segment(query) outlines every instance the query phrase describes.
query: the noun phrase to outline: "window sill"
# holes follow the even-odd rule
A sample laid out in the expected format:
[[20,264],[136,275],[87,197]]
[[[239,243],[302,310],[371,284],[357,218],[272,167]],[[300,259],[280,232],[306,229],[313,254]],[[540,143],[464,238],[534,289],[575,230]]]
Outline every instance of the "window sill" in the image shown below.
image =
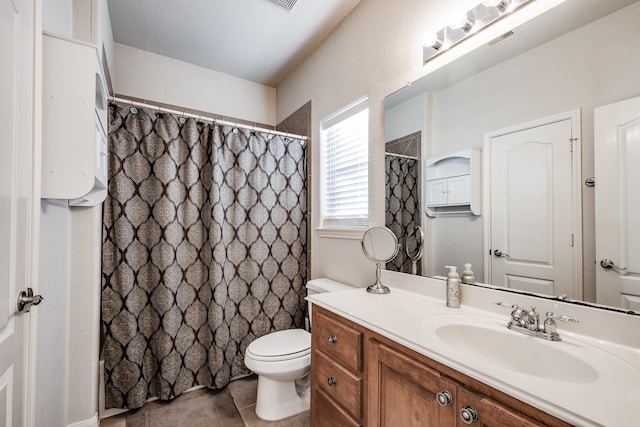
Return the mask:
[[363,236],[367,229],[349,229],[327,228],[316,228],[315,231],[318,237],[323,238],[345,239],[356,240],[362,240]]

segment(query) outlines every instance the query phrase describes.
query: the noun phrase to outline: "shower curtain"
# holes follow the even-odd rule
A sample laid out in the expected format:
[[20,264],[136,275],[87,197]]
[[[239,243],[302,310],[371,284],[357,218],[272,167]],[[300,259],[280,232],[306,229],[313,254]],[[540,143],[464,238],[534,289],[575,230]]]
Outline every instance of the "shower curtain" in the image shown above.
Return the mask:
[[306,204],[305,157],[303,141],[226,126],[208,124],[170,114],[112,105],[110,109],[109,140],[109,182],[108,195],[104,205],[102,319],[104,342],[106,408],[139,408],[150,398],[171,399],[197,384],[216,389],[224,387],[234,377],[249,373],[243,362],[244,351],[251,341],[272,331],[303,326],[306,271]]
[[[386,224],[398,238],[400,249],[397,256],[386,265],[388,270],[412,273],[412,263],[406,252],[406,248],[409,248],[410,253],[415,254],[417,250],[416,235],[416,226],[421,225],[418,181],[418,170],[419,162],[415,159],[402,157],[386,154],[385,159],[386,183],[385,187],[386,193]],[[421,274],[421,263],[417,262],[417,274]]]

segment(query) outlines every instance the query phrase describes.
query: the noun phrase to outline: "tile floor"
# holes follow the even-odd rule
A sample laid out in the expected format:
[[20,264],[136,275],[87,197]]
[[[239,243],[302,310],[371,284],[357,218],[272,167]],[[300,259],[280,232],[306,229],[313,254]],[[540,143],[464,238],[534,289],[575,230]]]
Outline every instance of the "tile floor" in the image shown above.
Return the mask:
[[309,427],[309,411],[280,421],[270,422],[260,420],[255,413],[255,406],[257,391],[257,377],[253,375],[232,382],[223,390],[213,391],[206,389],[202,389],[185,394],[169,402],[156,401],[148,403],[142,408],[119,415],[101,420],[100,427],[271,427]]

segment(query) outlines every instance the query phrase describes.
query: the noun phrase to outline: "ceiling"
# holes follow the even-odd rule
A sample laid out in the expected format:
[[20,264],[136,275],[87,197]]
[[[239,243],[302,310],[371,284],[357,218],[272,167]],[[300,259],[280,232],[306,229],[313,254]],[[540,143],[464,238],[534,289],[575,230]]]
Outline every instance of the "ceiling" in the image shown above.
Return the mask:
[[114,40],[119,43],[207,68],[248,80],[274,87],[298,64],[319,45],[336,26],[359,4],[361,0],[297,0],[291,10],[265,0],[108,0]]

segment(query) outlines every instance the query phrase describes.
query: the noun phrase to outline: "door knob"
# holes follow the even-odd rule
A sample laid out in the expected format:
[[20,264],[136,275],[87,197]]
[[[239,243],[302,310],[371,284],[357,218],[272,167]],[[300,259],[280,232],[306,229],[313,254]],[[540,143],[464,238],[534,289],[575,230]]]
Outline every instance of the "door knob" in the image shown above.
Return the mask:
[[627,271],[627,268],[622,268],[615,265],[614,261],[605,258],[600,261],[600,264],[602,268],[607,269],[613,269],[620,273],[624,275]]
[[41,303],[44,298],[40,295],[34,295],[32,288],[28,287],[26,291],[21,291],[18,296],[17,303],[17,308],[19,312],[29,312],[32,305],[37,305]]
[[497,249],[493,251],[494,256],[499,257],[503,257],[508,258],[509,256],[508,254],[503,252],[499,249]]

